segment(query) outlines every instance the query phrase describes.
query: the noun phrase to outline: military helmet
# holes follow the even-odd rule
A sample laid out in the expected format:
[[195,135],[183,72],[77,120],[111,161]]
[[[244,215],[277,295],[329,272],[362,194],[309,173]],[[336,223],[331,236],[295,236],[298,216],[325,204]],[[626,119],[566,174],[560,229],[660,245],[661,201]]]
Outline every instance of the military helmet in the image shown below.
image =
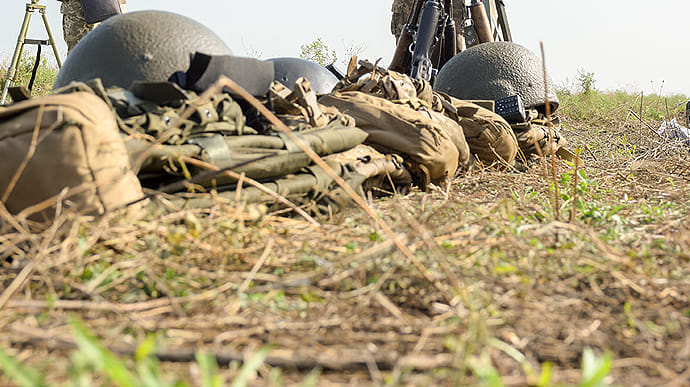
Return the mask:
[[73,49],[65,61],[55,81],[54,88],[59,88],[73,81],[85,81],[95,78],[101,78],[105,87],[116,86],[127,88],[136,80],[153,82],[167,80],[176,71],[186,71],[189,67],[191,55],[198,51],[211,55],[232,55],[232,52],[220,38],[208,28],[193,20],[177,14],[161,11],[139,11],[111,17],[85,36]]
[[[459,99],[479,99],[495,100],[518,94],[522,98],[525,108],[534,108],[544,113],[545,107],[545,101],[544,72],[541,60],[532,52],[523,46],[510,42],[499,41],[476,45],[454,56],[439,71],[433,87],[436,91],[444,92]],[[548,97],[552,113],[558,108],[559,102],[551,79],[547,73]]]
[[312,88],[316,94],[325,94],[330,93],[338,81],[335,75],[326,68],[314,62],[294,57],[283,57],[279,58],[266,59],[274,63],[275,80],[280,82],[287,87],[292,88],[297,79],[304,76],[310,83]]

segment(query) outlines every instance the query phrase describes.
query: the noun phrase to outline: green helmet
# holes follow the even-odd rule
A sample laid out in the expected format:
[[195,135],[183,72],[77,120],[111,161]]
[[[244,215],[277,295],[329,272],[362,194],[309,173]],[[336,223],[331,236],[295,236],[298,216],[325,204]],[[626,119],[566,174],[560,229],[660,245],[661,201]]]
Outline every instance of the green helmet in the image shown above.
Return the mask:
[[333,87],[337,84],[338,80],[327,68],[309,60],[293,57],[281,57],[277,58],[266,59],[274,64],[275,74],[274,80],[278,81],[289,88],[293,87],[298,78],[304,77],[310,82],[312,90],[317,94],[326,94],[332,91]]
[[[510,42],[500,41],[476,45],[454,56],[439,71],[433,87],[436,91],[444,92],[459,99],[480,100],[495,100],[519,94],[526,108],[532,108],[544,112],[545,104],[544,72],[541,60],[533,53],[523,46]],[[546,80],[549,89],[547,94],[552,113],[558,108],[559,102],[551,79],[547,73]]]
[[167,81],[172,74],[178,71],[186,71],[190,64],[190,58],[196,51],[211,55],[232,55],[231,51],[217,35],[206,27],[191,19],[174,13],[159,11],[139,11],[111,17],[85,36],[73,49],[65,61],[55,81],[54,88],[62,87],[73,81],[85,81],[95,78],[101,78],[105,87],[116,86],[128,88],[133,81]]

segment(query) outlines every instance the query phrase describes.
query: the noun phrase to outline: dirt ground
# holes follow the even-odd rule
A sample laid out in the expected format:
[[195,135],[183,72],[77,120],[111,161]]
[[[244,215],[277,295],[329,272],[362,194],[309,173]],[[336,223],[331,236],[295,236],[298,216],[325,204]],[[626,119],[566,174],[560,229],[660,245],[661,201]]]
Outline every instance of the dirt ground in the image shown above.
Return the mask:
[[[251,385],[295,385],[317,377],[315,385],[474,385],[499,374],[502,385],[539,385],[541,376],[551,380],[541,385],[577,385],[582,379],[582,355],[588,347],[601,358],[612,356],[607,383],[624,386],[690,386],[690,283],[687,148],[661,140],[635,118],[610,122],[583,122],[565,118],[562,129],[571,149],[579,149],[586,166],[578,169],[562,161],[535,163],[525,172],[477,168],[446,187],[368,201],[377,214],[391,229],[397,241],[361,210],[354,207],[313,224],[300,217],[282,217],[261,206],[234,207],[221,204],[209,209],[158,209],[143,220],[132,221],[116,214],[99,219],[62,216],[56,224],[42,230],[30,225],[17,231],[5,221],[1,235],[0,306],[0,348],[45,375],[49,385],[70,380],[69,369],[76,346],[70,320],[81,320],[105,346],[128,360],[148,335],[156,334],[156,353],[165,375],[197,384],[199,371],[193,355],[200,350],[214,354],[221,367],[218,372],[229,382],[239,374],[242,361],[269,344],[271,349]],[[108,384],[101,374],[95,381]]]

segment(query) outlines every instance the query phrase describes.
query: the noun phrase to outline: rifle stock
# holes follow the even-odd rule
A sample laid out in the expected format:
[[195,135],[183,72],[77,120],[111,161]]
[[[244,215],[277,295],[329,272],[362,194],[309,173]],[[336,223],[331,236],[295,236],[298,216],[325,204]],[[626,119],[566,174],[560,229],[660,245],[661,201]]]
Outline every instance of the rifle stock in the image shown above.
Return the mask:
[[408,74],[411,67],[411,60],[412,58],[410,50],[411,45],[414,43],[414,29],[408,24],[406,24],[403,29],[399,38],[397,44],[393,57],[389,66],[389,69],[401,73]]

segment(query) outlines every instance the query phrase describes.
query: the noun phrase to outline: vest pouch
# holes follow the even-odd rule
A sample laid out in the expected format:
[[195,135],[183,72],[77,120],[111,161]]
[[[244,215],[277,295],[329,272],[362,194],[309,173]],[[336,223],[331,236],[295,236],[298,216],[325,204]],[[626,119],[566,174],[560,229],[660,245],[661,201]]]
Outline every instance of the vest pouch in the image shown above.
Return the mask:
[[66,189],[62,202],[62,208],[92,214],[100,214],[120,207],[143,196],[139,181],[130,167],[128,155],[113,114],[107,104],[97,96],[87,92],[76,92],[67,94],[45,96],[23,101],[0,109],[0,153],[3,159],[0,165],[0,195],[6,208],[15,215],[28,210],[27,215],[34,214],[33,218],[52,218],[56,198]]

